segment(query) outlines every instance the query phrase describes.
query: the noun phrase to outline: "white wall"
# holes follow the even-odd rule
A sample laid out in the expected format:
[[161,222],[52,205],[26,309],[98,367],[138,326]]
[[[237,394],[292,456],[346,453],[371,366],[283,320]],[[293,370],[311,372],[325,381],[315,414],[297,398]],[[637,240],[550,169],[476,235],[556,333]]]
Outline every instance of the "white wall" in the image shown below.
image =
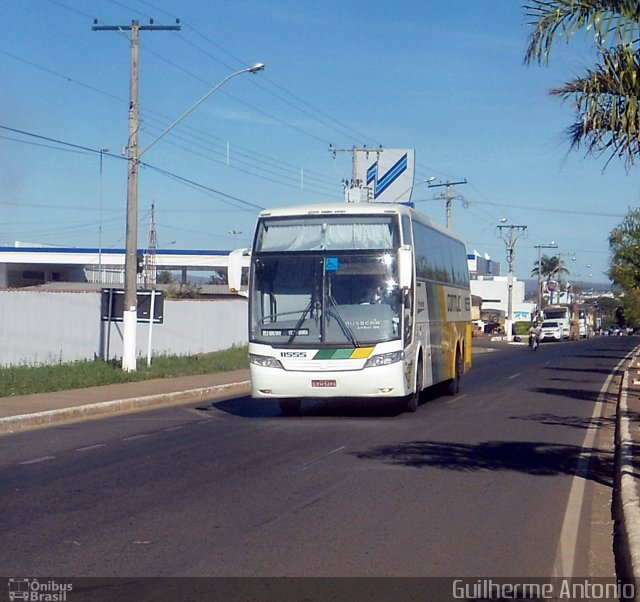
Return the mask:
[[[64,362],[102,357],[109,342],[109,358],[122,356],[122,323],[112,322],[109,335],[107,323],[100,320],[100,292],[55,292],[11,289],[0,291],[0,366],[8,365]],[[216,351],[247,343],[247,301],[239,296],[220,300],[164,300],[164,324],[153,324],[152,337],[153,354],[191,354]],[[138,324],[136,341],[138,355],[146,358],[148,341],[148,324]]]
[[[491,279],[480,279],[470,281],[471,293],[482,298],[482,309],[503,310],[506,315],[508,308],[508,277],[495,277]],[[525,283],[514,277],[513,280],[512,297],[513,309],[520,306],[524,303],[525,289]]]

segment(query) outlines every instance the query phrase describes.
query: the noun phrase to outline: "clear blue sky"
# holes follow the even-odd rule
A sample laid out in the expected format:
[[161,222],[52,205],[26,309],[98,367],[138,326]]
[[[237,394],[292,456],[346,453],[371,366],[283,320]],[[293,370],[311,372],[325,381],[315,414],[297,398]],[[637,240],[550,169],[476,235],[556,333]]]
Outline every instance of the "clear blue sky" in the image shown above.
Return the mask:
[[[453,224],[469,247],[500,261],[506,274],[505,243],[495,235],[498,221],[527,226],[527,237],[517,240],[514,271],[521,278],[528,278],[538,253],[533,246],[556,241],[563,256],[576,280],[604,281],[609,259],[608,234],[639,201],[639,173],[613,161],[605,171],[605,158],[585,158],[581,151],[571,152],[563,132],[573,119],[573,108],[548,94],[548,89],[578,74],[595,60],[584,35],[557,49],[548,68],[522,64],[529,30],[521,3],[516,0],[402,0],[396,3],[356,0],[234,0],[230,2],[146,0],[4,0],[0,22],[0,60],[1,68],[0,125],[14,130],[0,129],[0,245],[13,245],[15,241],[98,247],[100,222],[104,249],[125,246],[126,164],[122,154],[128,135],[130,48],[127,33],[91,30],[95,17],[101,25],[130,25],[134,18],[142,23],[173,24],[180,18],[182,30],[141,32],[140,91],[142,148],[228,74],[258,61],[267,63],[264,73],[235,76],[142,158],[151,166],[140,170],[139,246],[146,247],[151,203],[155,203],[159,248],[225,249],[235,246],[248,245],[259,208],[343,199],[341,180],[351,175],[350,154],[331,155],[329,147],[377,146],[416,149],[416,182],[413,197],[418,207],[443,224],[445,219],[444,188],[428,188],[422,181],[434,175],[440,182],[466,179],[453,206]],[[109,148],[103,162],[101,220],[99,148]]]

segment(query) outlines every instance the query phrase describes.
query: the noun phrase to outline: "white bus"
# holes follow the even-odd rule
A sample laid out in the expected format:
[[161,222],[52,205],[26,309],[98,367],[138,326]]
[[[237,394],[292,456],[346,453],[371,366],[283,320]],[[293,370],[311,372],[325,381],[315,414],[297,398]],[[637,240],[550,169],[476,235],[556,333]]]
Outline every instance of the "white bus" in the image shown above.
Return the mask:
[[450,395],[458,392],[460,378],[471,365],[471,301],[465,245],[459,238],[406,205],[375,203],[341,203],[266,210],[259,215],[251,251],[249,279],[249,343],[251,390],[253,398],[278,400],[284,414],[297,414],[304,398],[367,398],[372,401],[396,397],[407,411],[416,411],[423,389],[444,382]]

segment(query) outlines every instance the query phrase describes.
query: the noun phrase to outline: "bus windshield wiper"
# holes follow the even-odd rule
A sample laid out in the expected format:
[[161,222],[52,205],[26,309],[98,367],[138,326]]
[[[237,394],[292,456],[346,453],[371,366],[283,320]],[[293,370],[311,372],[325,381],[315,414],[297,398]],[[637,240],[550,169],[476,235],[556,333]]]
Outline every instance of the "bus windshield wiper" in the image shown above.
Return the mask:
[[314,300],[312,297],[307,306],[302,313],[295,326],[286,344],[291,344],[296,337],[306,318],[310,313],[314,305]]
[[328,299],[333,307],[333,312],[336,318],[336,320],[345,335],[355,347],[361,347],[355,336],[352,330],[346,322],[343,317],[338,308],[338,304],[337,303],[332,295],[328,295]]

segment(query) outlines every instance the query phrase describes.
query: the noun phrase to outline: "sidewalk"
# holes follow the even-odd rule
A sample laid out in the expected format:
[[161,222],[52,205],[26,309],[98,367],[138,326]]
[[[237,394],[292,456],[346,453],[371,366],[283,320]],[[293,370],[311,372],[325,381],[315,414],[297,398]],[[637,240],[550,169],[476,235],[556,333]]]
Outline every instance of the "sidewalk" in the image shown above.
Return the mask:
[[143,381],[85,388],[74,390],[0,398],[0,435],[66,422],[88,419],[109,414],[123,413],[150,408],[196,402],[225,394],[240,394],[249,392],[249,370],[237,370],[220,373]]

